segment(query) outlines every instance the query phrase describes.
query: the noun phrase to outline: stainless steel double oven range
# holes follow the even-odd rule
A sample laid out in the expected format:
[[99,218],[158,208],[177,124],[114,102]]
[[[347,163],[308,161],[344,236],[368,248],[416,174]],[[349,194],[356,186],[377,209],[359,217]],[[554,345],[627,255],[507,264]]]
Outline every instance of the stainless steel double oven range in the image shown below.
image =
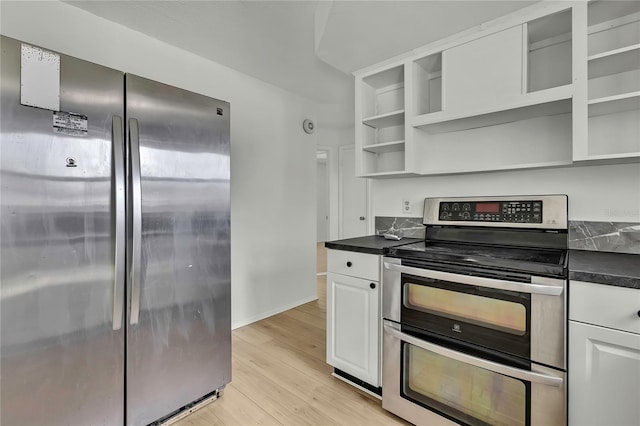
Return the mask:
[[383,282],[383,407],[416,424],[519,425],[566,425],[566,346],[565,342],[567,298],[567,197],[563,195],[546,196],[484,197],[426,199],[424,207],[425,241],[393,248],[384,259]]

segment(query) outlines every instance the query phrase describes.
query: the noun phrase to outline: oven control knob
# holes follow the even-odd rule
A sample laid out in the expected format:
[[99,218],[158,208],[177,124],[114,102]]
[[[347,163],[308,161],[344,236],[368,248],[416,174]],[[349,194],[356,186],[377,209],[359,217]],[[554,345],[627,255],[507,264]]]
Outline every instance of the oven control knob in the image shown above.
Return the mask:
[[469,220],[470,218],[470,213],[468,211],[464,211],[462,214],[462,218],[466,220]]
[[351,267],[352,266],[352,262],[351,261],[347,261],[346,264],[347,267]]
[[441,219],[444,220],[448,219],[449,218],[449,214],[447,212],[443,211],[440,216]]
[[370,283],[370,287],[371,289],[375,289],[376,288],[376,284],[374,283]]

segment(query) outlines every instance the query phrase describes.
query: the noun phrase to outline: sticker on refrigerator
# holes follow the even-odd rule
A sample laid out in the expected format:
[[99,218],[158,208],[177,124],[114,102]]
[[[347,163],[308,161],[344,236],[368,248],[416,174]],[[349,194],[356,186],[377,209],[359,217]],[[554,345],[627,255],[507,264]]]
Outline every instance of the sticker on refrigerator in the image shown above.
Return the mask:
[[86,136],[88,131],[88,121],[87,116],[79,114],[67,112],[53,112],[53,129],[54,133],[75,136]]
[[21,44],[21,78],[20,101],[22,105],[58,111],[60,103],[60,55],[56,53],[25,44]]

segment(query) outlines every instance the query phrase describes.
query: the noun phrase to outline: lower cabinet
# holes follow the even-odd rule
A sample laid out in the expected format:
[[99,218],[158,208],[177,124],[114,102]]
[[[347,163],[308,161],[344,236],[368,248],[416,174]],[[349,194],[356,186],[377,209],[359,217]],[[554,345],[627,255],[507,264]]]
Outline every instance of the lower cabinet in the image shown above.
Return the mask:
[[640,289],[635,289],[583,282],[571,281],[570,286],[569,341],[568,353],[569,357],[568,369],[569,387],[568,399],[569,405],[569,425],[579,426],[592,425],[623,426],[640,425]]
[[[327,363],[375,388],[380,387],[380,284],[378,280],[339,274],[331,271],[331,261],[329,261],[329,271],[327,275]],[[378,261],[379,256],[356,253],[358,257],[369,256]],[[339,257],[346,256],[346,252],[337,252]],[[353,264],[356,262],[347,260],[343,263],[349,262]]]
[[569,391],[569,425],[596,425],[619,426],[640,425],[640,335],[577,322],[570,321],[569,328],[569,364],[570,368]]

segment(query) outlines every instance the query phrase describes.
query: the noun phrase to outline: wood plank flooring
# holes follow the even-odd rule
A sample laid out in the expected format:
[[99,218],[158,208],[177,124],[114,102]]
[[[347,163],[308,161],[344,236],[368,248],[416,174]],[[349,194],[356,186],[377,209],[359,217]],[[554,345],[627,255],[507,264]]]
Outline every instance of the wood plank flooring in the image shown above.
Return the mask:
[[332,367],[325,363],[326,293],[326,276],[317,276],[318,300],[235,330],[232,334],[232,383],[227,386],[221,398],[178,422],[178,426],[239,425],[408,425],[404,421],[382,409],[380,401],[331,376]]
[[327,273],[327,250],[324,245],[324,242],[317,242],[317,273]]

